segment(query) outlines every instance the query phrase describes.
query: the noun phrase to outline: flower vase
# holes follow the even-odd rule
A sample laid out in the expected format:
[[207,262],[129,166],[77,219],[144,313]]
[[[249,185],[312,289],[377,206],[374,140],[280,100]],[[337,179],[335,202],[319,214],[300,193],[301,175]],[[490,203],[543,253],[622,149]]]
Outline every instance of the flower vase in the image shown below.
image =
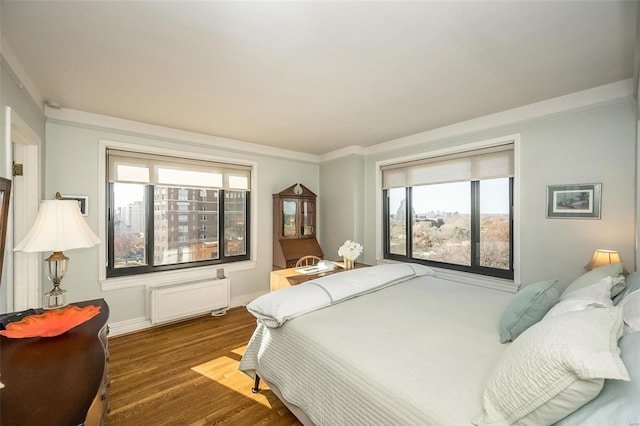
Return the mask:
[[346,270],[349,270],[354,269],[355,261],[345,257],[343,258],[344,262],[344,266]]

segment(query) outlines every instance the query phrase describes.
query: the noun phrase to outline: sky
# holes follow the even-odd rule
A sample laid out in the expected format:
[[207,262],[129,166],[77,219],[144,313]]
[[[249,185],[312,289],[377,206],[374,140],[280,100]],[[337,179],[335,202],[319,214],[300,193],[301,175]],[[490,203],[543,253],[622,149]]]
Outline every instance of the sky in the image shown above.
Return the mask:
[[[413,188],[413,208],[416,213],[425,213],[431,211],[456,212],[463,214],[470,214],[470,182],[465,182],[421,186]],[[509,214],[508,195],[508,178],[482,180],[480,197],[482,214]],[[390,190],[390,210],[392,214],[396,212],[405,194],[404,188]]]
[[125,207],[134,202],[135,201],[143,201],[143,193],[144,185],[140,184],[131,184],[115,183],[114,185],[116,186],[114,204],[116,208],[121,207]]

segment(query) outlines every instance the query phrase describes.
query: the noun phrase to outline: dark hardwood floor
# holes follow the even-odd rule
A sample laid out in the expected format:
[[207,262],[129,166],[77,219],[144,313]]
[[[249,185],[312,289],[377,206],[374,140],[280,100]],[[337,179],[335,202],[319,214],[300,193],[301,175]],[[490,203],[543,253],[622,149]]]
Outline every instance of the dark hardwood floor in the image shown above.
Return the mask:
[[201,317],[109,339],[111,384],[110,393],[111,410],[107,420],[109,426],[177,425],[301,425],[298,421],[274,394],[268,388],[255,395],[251,393],[252,380],[237,369],[246,345],[255,327],[255,318],[243,307],[230,310],[224,317]]

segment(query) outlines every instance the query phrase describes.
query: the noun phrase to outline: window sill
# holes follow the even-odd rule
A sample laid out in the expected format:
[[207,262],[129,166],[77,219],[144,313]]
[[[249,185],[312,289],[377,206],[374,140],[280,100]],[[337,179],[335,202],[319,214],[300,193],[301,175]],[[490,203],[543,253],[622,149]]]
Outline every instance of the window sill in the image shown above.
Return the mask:
[[459,271],[445,269],[443,268],[432,267],[436,272],[435,276],[439,278],[476,286],[489,288],[511,293],[516,293],[518,289],[518,285],[514,281],[495,277],[491,277],[482,275]]
[[[438,278],[470,285],[489,288],[511,293],[516,293],[519,286],[514,281],[500,278],[447,269],[430,266],[435,272],[435,276]],[[377,260],[376,264],[393,263],[400,263],[395,261],[387,259]]]
[[232,272],[246,270],[255,269],[256,265],[255,261],[245,261],[180,270],[157,272],[120,277],[102,279],[99,281],[102,291],[109,291],[150,285],[159,286],[169,285],[216,278],[218,269],[223,268],[226,276]]

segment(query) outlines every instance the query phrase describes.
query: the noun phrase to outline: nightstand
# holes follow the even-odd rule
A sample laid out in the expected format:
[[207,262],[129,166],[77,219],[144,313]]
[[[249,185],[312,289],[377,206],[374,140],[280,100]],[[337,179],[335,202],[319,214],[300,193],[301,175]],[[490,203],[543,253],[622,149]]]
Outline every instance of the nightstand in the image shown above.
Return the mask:
[[59,336],[13,339],[0,336],[0,379],[5,386],[0,392],[1,425],[101,425],[105,423],[108,404],[109,375],[108,370],[108,327],[109,307],[103,299],[98,299],[71,304],[81,307],[93,305],[102,307],[98,315]]

